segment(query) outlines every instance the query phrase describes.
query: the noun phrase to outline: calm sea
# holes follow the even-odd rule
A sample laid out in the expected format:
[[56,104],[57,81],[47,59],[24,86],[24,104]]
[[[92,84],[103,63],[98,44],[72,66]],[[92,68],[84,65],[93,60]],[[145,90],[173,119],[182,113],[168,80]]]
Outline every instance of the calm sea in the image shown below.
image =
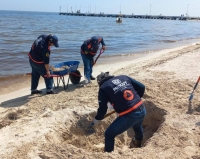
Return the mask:
[[81,62],[80,67],[82,67],[82,60],[80,54],[80,47],[84,40],[92,36],[97,35],[102,36],[107,46],[107,49],[98,62],[99,64],[107,62],[117,57],[119,61],[122,54],[126,55],[131,54],[142,53],[148,51],[158,50],[175,46],[200,38],[200,22],[192,21],[166,20],[155,20],[124,18],[121,24],[115,23],[115,18],[107,17],[94,17],[72,16],[60,15],[57,13],[33,12],[3,11],[0,11],[0,69],[1,67],[0,75],[0,79],[8,78],[25,74],[31,71],[27,55],[33,42],[39,35],[52,33],[58,36],[60,48],[52,47],[51,62],[52,65],[58,63],[66,61],[77,60]]

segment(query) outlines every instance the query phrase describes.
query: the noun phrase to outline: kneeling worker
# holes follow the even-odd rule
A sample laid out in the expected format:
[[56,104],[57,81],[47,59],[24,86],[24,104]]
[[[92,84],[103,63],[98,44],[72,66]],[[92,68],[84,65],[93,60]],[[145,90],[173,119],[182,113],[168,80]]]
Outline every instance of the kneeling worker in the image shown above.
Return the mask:
[[96,115],[91,125],[92,126],[97,125],[104,117],[106,113],[108,108],[107,103],[109,102],[112,104],[113,108],[119,115],[107,129],[104,134],[105,138],[105,143],[104,152],[110,152],[114,150],[114,141],[116,136],[122,133],[131,127],[132,127],[135,133],[135,137],[133,137],[132,143],[137,147],[141,147],[141,143],[143,138],[143,130],[142,125],[144,118],[146,114],[146,110],[140,98],[143,97],[145,90],[145,86],[141,83],[130,77],[125,75],[115,76],[110,76],[108,72],[99,74],[97,77],[97,81],[99,85],[98,99],[99,103],[99,107]]
[[58,42],[58,37],[55,35],[49,34],[51,35],[42,35],[37,38],[32,45],[31,49],[28,55],[29,55],[29,61],[32,69],[31,88],[31,94],[39,94],[43,92],[38,90],[37,89],[40,76],[43,76],[46,86],[46,94],[55,94],[55,92],[53,90],[53,77],[51,77],[50,70],[49,61],[50,63],[50,46],[52,46],[59,47]]

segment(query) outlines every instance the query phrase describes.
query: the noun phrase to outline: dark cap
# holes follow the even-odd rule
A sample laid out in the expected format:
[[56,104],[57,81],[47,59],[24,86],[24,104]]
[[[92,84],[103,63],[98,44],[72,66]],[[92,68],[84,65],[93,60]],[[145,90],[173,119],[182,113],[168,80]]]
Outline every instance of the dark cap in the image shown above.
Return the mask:
[[97,82],[100,86],[103,82],[104,80],[105,79],[110,76],[109,73],[110,72],[104,72],[106,73],[102,72],[97,76]]
[[55,47],[59,47],[58,41],[58,37],[55,35],[50,34],[49,37],[49,41],[54,44]]
[[93,44],[97,44],[98,46],[98,37],[94,36],[96,37],[92,37],[91,40],[92,45]]

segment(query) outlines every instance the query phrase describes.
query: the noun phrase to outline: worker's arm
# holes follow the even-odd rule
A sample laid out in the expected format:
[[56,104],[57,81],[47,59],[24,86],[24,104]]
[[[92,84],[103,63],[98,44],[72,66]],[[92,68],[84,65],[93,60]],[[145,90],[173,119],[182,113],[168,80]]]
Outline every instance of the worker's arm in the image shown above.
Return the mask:
[[136,80],[132,78],[127,76],[131,82],[134,88],[137,92],[141,99],[142,96],[143,97],[145,90],[145,85]]
[[102,36],[101,39],[102,49],[105,50],[106,48],[105,42],[104,41]]
[[98,97],[99,107],[97,111],[97,114],[95,118],[97,120],[102,120],[103,119],[105,114],[106,114],[108,108],[107,105],[108,101],[108,97],[106,93],[100,88],[99,90]]
[[47,78],[51,77],[50,76],[50,68],[49,64],[45,64],[46,72]]
[[49,61],[50,51],[48,50],[44,50],[42,51],[42,55],[44,62],[44,66],[45,64],[47,78],[51,77],[50,76],[50,68]]

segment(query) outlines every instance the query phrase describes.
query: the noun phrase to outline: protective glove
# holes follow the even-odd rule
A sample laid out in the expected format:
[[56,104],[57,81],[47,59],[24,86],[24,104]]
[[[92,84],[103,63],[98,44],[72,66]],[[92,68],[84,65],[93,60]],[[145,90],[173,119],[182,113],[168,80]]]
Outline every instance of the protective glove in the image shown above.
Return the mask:
[[101,120],[97,120],[94,118],[92,123],[90,124],[93,126],[94,126],[99,124]]
[[108,102],[107,105],[108,109],[114,109],[110,102]]

